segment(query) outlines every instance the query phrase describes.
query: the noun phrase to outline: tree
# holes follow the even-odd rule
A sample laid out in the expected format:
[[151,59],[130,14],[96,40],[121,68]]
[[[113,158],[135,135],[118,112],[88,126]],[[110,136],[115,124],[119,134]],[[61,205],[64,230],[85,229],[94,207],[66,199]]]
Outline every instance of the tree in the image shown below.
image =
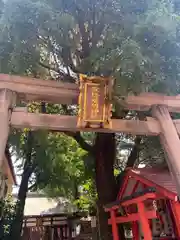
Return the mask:
[[[170,94],[179,92],[179,22],[177,17],[178,11],[174,8],[178,1],[158,0],[113,1],[107,0],[88,0],[78,1],[72,0],[32,1],[13,0],[6,2],[2,23],[2,33],[0,47],[1,72],[38,76],[44,76],[58,80],[77,82],[78,73],[94,74],[106,76],[111,76],[115,78],[115,92],[116,96],[131,94],[137,94],[142,91],[156,91]],[[115,134],[97,134],[94,146],[87,144],[79,133],[73,136],[94,160],[96,185],[99,199],[98,203],[100,216],[102,239],[111,239],[107,224],[107,217],[103,209],[103,205],[115,199],[117,188],[114,172],[114,166],[116,155],[116,143]],[[139,154],[139,145],[144,144],[146,139],[132,138],[133,145],[127,161],[127,165],[133,166]],[[139,114],[122,111],[116,102],[113,114],[119,118],[138,118]],[[101,188],[102,184],[106,185],[106,189]],[[130,136],[123,135],[125,140]]]
[[[47,169],[43,165],[40,173],[36,174],[37,188],[43,190],[48,193],[49,196],[53,197],[57,197],[59,196],[64,197],[72,201],[72,202],[78,199],[79,195],[79,186],[83,185],[86,180],[85,176],[85,168],[83,163],[83,159],[86,155],[86,151],[79,147],[75,140],[70,137],[68,137],[64,134],[54,133],[48,135],[47,153],[51,162]],[[51,167],[51,169],[48,168]]]
[[[85,172],[82,158],[86,155],[86,151],[82,150],[74,140],[64,134],[42,131],[35,131],[33,132],[28,129],[24,129],[23,131],[16,131],[10,136],[9,143],[18,160],[18,168],[22,173],[21,181],[18,194],[18,199],[16,209],[16,213],[11,226],[10,237],[20,238],[21,229],[23,221],[23,215],[27,191],[32,190],[43,189],[45,192],[51,189],[50,196],[52,197],[57,196],[58,191],[60,197],[64,197],[72,202],[78,198],[78,187],[84,183],[85,179],[84,174]],[[30,111],[36,111],[43,106],[35,103],[30,105]],[[47,111],[57,111],[56,107],[49,106],[45,106]]]

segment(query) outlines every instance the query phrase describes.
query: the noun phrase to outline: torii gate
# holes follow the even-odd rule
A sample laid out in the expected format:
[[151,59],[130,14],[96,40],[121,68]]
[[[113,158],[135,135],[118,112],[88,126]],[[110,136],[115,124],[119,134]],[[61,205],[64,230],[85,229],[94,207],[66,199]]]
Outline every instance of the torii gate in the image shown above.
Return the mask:
[[[80,87],[76,84],[57,82],[49,80],[44,80],[0,74],[0,131],[1,135],[0,140],[0,165],[1,165],[9,133],[10,127],[18,128],[45,129],[61,131],[90,131],[111,133],[112,132],[119,132],[130,133],[136,135],[159,135],[163,146],[167,155],[167,162],[171,173],[175,180],[178,193],[180,197],[180,141],[179,137],[180,131],[180,120],[172,120],[169,112],[180,112],[180,96],[166,96],[159,94],[153,94],[145,93],[138,96],[129,96],[119,101],[125,109],[143,111],[152,109],[152,118],[147,118],[146,121],[134,120],[130,120],[110,119],[111,109],[110,105],[112,98],[112,83],[111,79],[107,79],[100,77],[93,77],[89,78],[85,76],[80,76]],[[16,102],[21,100],[26,101],[40,101],[63,104],[78,104],[78,97],[79,101],[80,111],[79,116],[68,116],[52,115],[37,113],[29,113],[20,108],[16,108]],[[96,127],[91,126],[92,122],[96,124]]]

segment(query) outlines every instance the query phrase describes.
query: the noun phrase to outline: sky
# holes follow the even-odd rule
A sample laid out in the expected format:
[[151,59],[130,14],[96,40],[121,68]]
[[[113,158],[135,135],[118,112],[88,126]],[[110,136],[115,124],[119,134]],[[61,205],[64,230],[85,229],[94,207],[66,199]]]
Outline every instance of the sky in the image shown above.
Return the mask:
[[15,194],[18,193],[19,187],[21,180],[21,176],[19,176],[19,173],[17,167],[19,163],[20,165],[21,160],[17,161],[17,159],[15,155],[12,155],[11,157],[14,168],[14,169],[16,176],[17,186],[13,186],[13,192],[11,193]]

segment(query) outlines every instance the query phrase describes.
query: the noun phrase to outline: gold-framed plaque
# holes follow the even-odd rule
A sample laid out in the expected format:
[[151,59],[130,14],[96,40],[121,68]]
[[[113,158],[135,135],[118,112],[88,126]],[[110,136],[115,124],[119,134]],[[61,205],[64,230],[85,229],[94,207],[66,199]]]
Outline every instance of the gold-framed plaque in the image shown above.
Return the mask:
[[89,77],[85,75],[80,75],[80,87],[79,102],[78,127],[83,128],[87,127],[104,128],[111,128],[111,122],[112,102],[112,94],[113,82],[112,78],[98,77],[97,76]]

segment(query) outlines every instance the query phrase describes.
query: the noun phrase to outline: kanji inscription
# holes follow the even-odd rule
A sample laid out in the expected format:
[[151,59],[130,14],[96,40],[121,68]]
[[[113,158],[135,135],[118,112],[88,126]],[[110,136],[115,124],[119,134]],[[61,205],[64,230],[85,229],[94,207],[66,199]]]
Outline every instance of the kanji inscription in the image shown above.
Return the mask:
[[108,78],[100,77],[88,77],[85,75],[81,75],[80,78],[80,86],[79,105],[78,126],[79,127],[111,127],[111,113],[112,107],[111,108],[112,87],[112,83],[113,83],[112,79]]

